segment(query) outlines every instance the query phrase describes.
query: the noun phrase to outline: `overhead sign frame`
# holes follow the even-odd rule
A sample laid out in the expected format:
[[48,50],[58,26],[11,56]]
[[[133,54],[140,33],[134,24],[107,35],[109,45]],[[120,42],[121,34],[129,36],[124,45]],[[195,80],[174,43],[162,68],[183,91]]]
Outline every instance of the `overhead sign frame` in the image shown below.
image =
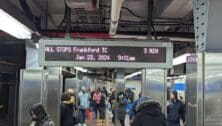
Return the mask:
[[[39,42],[39,65],[42,66],[49,66],[54,67],[63,66],[67,66],[71,67],[76,66],[81,67],[102,68],[170,68],[172,67],[173,55],[173,44],[169,42],[160,41],[152,40],[104,40],[90,39],[92,40],[69,39],[63,38],[65,39],[50,38],[52,39],[41,39]],[[46,56],[45,47],[47,47],[48,46],[89,46],[94,47],[98,46],[113,47],[140,47],[144,48],[147,47],[166,48],[166,58],[164,64],[163,62],[159,63],[136,62],[116,62],[86,61],[48,61],[46,60]]]

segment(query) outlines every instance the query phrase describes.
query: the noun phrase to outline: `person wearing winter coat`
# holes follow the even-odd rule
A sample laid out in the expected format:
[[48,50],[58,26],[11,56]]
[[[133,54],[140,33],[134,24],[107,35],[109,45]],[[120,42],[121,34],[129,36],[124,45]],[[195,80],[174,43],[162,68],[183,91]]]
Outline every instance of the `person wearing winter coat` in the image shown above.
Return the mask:
[[129,113],[130,123],[131,121],[131,124],[133,119],[136,114],[136,107],[140,98],[141,98],[141,93],[139,93],[139,98],[134,101],[132,105],[132,107]]
[[183,103],[179,100],[178,99],[178,95],[176,91],[172,91],[170,94],[170,97],[171,99],[168,104],[167,109],[167,120],[168,126],[180,126],[180,120],[182,120],[184,125],[185,125],[185,107]]
[[151,99],[152,98],[146,97],[141,97],[138,102],[137,106],[136,107],[136,111],[137,111],[133,121],[131,125],[132,126],[167,126],[167,124],[165,116],[161,109],[161,106],[159,102]]
[[73,126],[75,123],[74,117],[73,116],[74,110],[72,102],[70,102],[71,100],[70,94],[66,92],[62,94],[61,110],[60,113],[61,111],[60,118],[60,125],[63,126]]
[[49,116],[42,105],[43,104],[38,103],[36,104],[35,104],[31,107],[30,112],[31,118],[32,116],[32,121],[30,125],[31,126],[55,126],[54,122],[49,118]]
[[125,107],[127,103],[127,99],[125,95],[123,94],[125,93],[120,92],[118,95],[118,102],[119,106],[118,107],[118,111],[117,109],[118,113],[117,116],[120,122],[121,126],[125,126],[125,118],[126,114]]
[[112,119],[112,123],[115,124],[115,110],[116,108],[115,103],[116,103],[115,99],[116,101],[115,96],[115,91],[113,91],[109,99],[109,100],[111,107],[111,111],[113,116]]
[[102,91],[101,95],[100,106],[99,107],[100,119],[104,121],[105,119],[106,103],[106,95],[104,91]]

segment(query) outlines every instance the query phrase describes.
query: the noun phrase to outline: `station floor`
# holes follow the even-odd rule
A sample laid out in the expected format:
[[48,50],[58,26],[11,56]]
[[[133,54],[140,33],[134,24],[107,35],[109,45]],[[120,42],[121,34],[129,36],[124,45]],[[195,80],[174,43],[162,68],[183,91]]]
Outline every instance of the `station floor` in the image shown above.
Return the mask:
[[[101,120],[99,120],[95,119],[95,117],[94,112],[91,112],[90,120],[87,120],[86,122],[87,126],[122,126],[118,123],[118,120],[117,123],[118,124],[114,125],[112,122],[111,114],[112,115],[107,109],[106,114],[106,118],[105,122],[101,122]],[[130,116],[126,115],[125,124],[125,126],[130,126],[129,121],[129,117]]]

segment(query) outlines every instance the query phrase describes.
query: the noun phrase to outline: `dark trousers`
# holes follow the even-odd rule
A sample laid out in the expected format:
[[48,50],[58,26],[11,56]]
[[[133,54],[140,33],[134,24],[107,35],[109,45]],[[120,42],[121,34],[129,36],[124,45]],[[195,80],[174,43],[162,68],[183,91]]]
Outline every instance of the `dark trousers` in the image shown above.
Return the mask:
[[79,120],[80,124],[84,124],[86,119],[86,110],[84,109],[79,109]]
[[120,119],[119,121],[120,121],[121,126],[125,126],[125,120]]
[[112,110],[113,117],[112,118],[112,123],[115,124],[115,110]]
[[105,119],[105,110],[106,110],[105,106],[103,107],[102,105],[99,109],[100,117],[100,119]]
[[95,114],[95,118],[97,118],[97,114],[99,110],[100,106],[99,104],[95,104],[95,110],[94,108]]

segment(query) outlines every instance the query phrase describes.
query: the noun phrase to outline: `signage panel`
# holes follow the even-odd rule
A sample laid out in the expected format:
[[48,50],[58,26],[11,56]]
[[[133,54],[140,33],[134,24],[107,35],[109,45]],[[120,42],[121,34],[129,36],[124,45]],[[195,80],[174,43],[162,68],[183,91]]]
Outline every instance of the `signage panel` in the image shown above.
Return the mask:
[[155,41],[150,42],[142,41],[111,41],[93,40],[87,41],[83,40],[59,39],[40,39],[39,63],[42,66],[71,66],[94,67],[102,67],[125,68],[166,68],[172,66],[172,44],[170,43]]

